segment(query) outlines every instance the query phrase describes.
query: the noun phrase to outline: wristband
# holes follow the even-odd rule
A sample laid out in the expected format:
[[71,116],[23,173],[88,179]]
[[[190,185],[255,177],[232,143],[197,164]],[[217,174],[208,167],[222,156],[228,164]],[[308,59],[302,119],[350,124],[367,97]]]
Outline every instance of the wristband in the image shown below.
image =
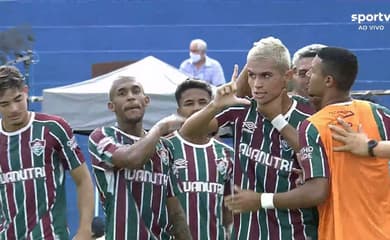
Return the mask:
[[274,193],[262,193],[261,196],[261,207],[265,209],[272,209],[276,208],[274,206],[273,199],[274,197]]
[[280,132],[288,123],[281,114],[280,114],[276,116],[271,122],[272,125]]

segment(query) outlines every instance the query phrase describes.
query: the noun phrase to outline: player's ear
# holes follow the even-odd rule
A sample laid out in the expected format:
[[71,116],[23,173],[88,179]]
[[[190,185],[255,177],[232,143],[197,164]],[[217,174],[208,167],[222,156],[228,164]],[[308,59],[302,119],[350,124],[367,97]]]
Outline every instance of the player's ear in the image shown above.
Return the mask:
[[284,78],[285,86],[287,87],[293,76],[294,72],[294,70],[292,69],[287,70],[284,74]]
[[115,112],[115,104],[110,101],[110,102],[107,103],[107,105],[108,109],[112,112]]
[[336,86],[337,84],[337,83],[333,76],[331,75],[327,75],[325,78],[325,85],[328,87]]
[[151,100],[149,96],[145,96],[144,100],[146,105],[149,105],[151,101]]
[[25,85],[22,90],[26,95],[28,95],[29,89],[27,85]]

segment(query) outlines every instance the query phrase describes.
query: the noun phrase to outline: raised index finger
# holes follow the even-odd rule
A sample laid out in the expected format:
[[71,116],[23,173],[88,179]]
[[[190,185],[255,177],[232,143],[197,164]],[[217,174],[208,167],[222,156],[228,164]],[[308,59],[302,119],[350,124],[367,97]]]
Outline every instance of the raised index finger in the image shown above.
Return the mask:
[[239,67],[238,69],[238,64],[235,64],[234,67],[231,79],[231,82],[236,82],[238,78],[239,70],[238,72]]

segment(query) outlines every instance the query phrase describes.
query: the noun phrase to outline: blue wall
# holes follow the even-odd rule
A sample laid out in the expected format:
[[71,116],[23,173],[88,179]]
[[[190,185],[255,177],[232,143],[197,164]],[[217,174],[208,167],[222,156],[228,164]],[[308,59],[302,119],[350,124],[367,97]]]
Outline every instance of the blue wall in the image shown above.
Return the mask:
[[[32,67],[30,85],[32,95],[42,95],[42,89],[81,81],[91,78],[91,64],[99,62],[140,59],[149,55],[153,55],[175,66],[188,56],[188,44],[192,38],[203,38],[208,42],[209,48],[208,55],[221,61],[225,70],[225,74],[228,80],[234,64],[244,65],[247,50],[256,39],[271,35],[280,38],[293,53],[300,47],[314,42],[350,48],[358,55],[360,62],[360,70],[355,89],[384,89],[389,87],[390,69],[387,64],[390,57],[390,24],[386,22],[378,22],[373,25],[384,25],[383,31],[359,30],[359,24],[351,22],[351,13],[390,13],[390,4],[383,1],[355,1],[319,2],[291,0],[256,1],[252,0],[235,1],[211,0],[155,0],[114,0],[110,1],[96,0],[29,0],[11,1],[0,0],[0,30],[24,24],[32,25],[36,41],[33,49],[39,54],[40,62]],[[73,198],[68,209],[72,217],[77,215]],[[80,141],[87,157],[85,137],[81,137]],[[71,220],[72,233],[77,225],[77,220]],[[32,104],[33,108],[40,110],[39,104]],[[389,101],[384,98],[381,103],[388,105]],[[69,184],[71,189],[75,187]]]

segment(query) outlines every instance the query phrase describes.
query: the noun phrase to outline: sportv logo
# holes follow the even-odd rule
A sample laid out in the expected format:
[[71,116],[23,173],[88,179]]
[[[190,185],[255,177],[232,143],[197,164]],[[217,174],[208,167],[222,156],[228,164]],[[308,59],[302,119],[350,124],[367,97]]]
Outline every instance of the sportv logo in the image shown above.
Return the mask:
[[385,27],[381,23],[390,21],[390,14],[384,14],[380,12],[379,13],[371,14],[352,14],[351,16],[351,20],[352,22],[356,22],[360,25],[358,25],[358,30],[367,31],[374,31],[378,30],[380,31],[384,30]]
[[379,13],[373,14],[352,14],[351,16],[351,20],[352,22],[356,22],[356,20],[359,24],[369,22],[378,22],[376,21],[385,22],[383,21],[388,22],[390,21],[390,14],[384,14],[380,12]]

